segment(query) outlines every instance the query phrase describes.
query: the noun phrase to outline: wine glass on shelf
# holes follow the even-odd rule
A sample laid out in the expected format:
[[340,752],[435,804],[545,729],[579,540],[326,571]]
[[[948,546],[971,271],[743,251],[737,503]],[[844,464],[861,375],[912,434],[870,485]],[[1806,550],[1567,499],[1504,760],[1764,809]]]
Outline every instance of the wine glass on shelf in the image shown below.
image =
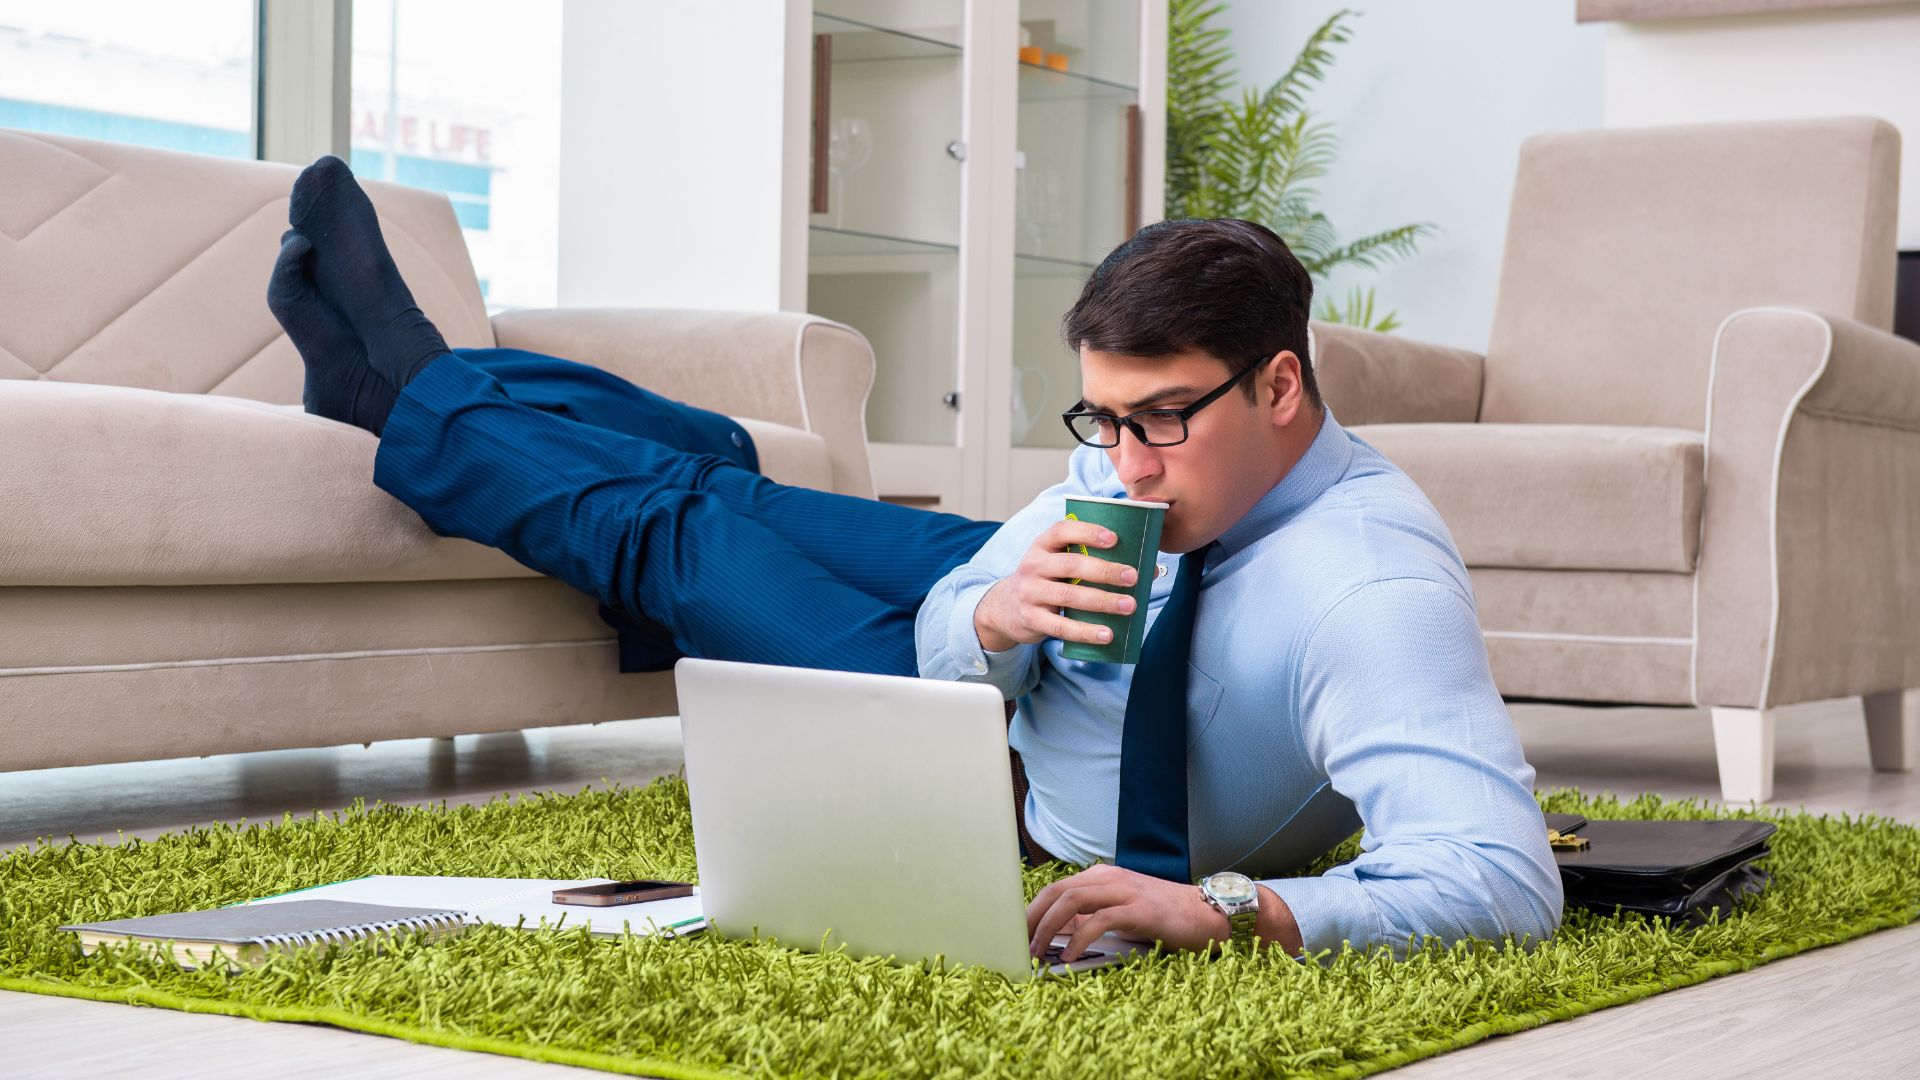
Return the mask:
[[842,228],[845,221],[845,180],[848,174],[858,171],[870,161],[873,151],[873,137],[870,123],[865,117],[841,116],[834,124],[829,135],[829,171],[832,188],[832,205],[833,227]]
[[1016,211],[1016,254],[1038,254],[1041,245],[1042,233],[1035,216],[1036,184],[1035,169],[1029,167],[1029,161],[1025,151],[1017,150],[1015,155],[1016,185],[1015,201]]

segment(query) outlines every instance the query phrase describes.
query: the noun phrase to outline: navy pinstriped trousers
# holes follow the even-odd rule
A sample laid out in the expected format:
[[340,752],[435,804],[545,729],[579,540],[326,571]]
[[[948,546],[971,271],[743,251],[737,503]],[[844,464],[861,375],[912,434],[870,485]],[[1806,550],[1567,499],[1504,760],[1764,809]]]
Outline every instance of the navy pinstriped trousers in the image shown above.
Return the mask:
[[662,398],[600,369],[518,350],[461,350],[433,361],[403,390],[386,424],[375,467],[374,483],[419,513],[434,531],[498,547],[529,567],[565,581],[601,602],[603,615],[622,632],[622,671],[666,667],[676,655],[901,675],[915,675],[914,614],[933,584],[982,546],[998,524],[780,484],[760,476],[752,441],[731,419]]

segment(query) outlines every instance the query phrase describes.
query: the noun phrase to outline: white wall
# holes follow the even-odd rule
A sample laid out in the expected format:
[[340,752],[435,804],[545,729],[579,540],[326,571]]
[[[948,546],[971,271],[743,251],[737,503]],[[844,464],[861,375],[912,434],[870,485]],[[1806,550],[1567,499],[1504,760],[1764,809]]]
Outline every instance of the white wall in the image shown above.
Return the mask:
[[1873,115],[1892,121],[1904,135],[1898,242],[1903,249],[1920,248],[1920,100],[1920,3],[1892,7],[1618,24],[1608,27],[1605,54],[1605,121],[1608,127],[1831,115]]
[[1345,238],[1415,221],[1432,222],[1441,229],[1413,258],[1376,273],[1339,274],[1329,283],[1328,296],[1343,297],[1351,283],[1374,283],[1381,305],[1399,310],[1406,336],[1479,351],[1488,340],[1518,145],[1530,133],[1601,127],[1604,28],[1574,23],[1574,0],[1232,0],[1217,24],[1229,27],[1242,81],[1264,87],[1284,71],[1309,33],[1336,9],[1359,9],[1351,42],[1339,47],[1328,78],[1309,98],[1309,109],[1334,124],[1343,144],[1332,175],[1319,182],[1321,206]]
[[772,309],[797,306],[805,288],[805,148],[810,14],[806,0],[649,0],[565,0],[562,29],[559,300],[562,305]]

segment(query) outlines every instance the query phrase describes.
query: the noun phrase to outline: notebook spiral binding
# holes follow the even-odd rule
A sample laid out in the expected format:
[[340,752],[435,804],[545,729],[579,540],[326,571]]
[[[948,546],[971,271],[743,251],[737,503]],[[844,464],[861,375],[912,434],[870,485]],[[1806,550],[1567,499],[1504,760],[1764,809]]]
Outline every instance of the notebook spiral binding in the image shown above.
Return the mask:
[[343,944],[389,933],[420,930],[430,932],[456,929],[464,924],[464,912],[449,911],[431,915],[358,924],[310,932],[264,935],[250,939],[252,943],[268,948],[290,948],[321,944]]

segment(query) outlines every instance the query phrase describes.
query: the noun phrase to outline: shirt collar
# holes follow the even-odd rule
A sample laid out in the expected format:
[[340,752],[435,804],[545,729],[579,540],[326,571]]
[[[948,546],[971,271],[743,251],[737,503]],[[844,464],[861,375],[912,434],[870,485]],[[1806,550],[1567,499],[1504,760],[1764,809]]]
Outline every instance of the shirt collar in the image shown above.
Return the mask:
[[1320,429],[1306,451],[1282,479],[1245,514],[1221,535],[1208,559],[1208,567],[1216,565],[1280,527],[1336,484],[1347,472],[1354,453],[1352,443],[1329,409],[1323,409]]

